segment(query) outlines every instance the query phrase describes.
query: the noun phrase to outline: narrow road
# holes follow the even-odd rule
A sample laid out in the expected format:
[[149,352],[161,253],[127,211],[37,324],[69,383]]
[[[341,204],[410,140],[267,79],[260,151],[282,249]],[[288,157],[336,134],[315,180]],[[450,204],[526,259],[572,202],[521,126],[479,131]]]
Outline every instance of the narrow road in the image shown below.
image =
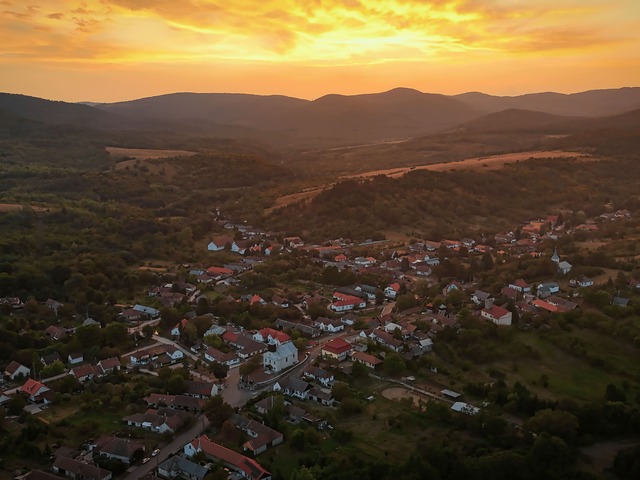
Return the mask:
[[[125,474],[120,480],[137,480],[157,468],[157,466],[165,460],[172,454],[177,452],[183,448],[188,443],[205,431],[209,425],[209,421],[203,413],[197,419],[192,427],[175,437],[173,441],[160,449],[160,453],[155,457],[151,457],[151,460],[146,463],[133,468],[131,472]],[[146,456],[149,456],[151,452],[146,452]]]

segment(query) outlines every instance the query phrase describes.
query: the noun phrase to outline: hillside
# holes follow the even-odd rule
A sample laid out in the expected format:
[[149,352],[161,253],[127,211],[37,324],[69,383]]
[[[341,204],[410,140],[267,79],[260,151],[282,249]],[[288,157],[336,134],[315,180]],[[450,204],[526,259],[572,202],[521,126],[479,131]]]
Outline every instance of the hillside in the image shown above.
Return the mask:
[[95,128],[121,128],[124,118],[87,105],[47,100],[30,96],[4,93],[0,93],[0,109],[1,109],[27,119],[49,124],[60,125],[89,126]]
[[493,96],[478,92],[471,92],[453,96],[458,100],[472,107],[489,112],[495,112],[510,109],[530,110],[565,116],[585,117],[611,116],[635,109],[640,108],[640,87],[628,87],[616,89],[595,90],[572,94],[563,94],[552,92],[538,93],[515,96]]
[[510,109],[494,113],[477,118],[458,127],[453,131],[466,132],[536,132],[548,134],[556,134],[570,132],[580,128],[580,122],[581,118],[556,115],[535,111],[515,109]]
[[[440,238],[474,236],[486,229],[499,230],[526,218],[535,217],[549,211],[563,209],[574,211],[596,209],[610,201],[617,205],[638,202],[636,185],[640,178],[637,156],[622,160],[542,159],[514,163],[499,170],[465,170],[446,172],[416,170],[396,179],[380,176],[365,180],[345,180],[322,192],[307,202],[289,205],[273,212],[266,221],[278,229],[301,235],[311,239],[328,238],[380,238],[386,231],[403,232],[417,238]],[[588,198],[583,194],[590,191]]]

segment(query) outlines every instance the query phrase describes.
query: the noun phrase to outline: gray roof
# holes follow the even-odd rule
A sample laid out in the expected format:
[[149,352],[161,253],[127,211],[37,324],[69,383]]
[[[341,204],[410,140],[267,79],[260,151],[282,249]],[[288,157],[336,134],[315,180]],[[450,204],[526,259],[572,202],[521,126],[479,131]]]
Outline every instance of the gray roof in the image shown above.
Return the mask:
[[208,469],[179,456],[174,456],[169,458],[160,464],[159,464],[158,468],[168,472],[174,472],[178,474],[182,472],[186,473],[186,477],[194,478],[192,477],[203,479],[208,472]]

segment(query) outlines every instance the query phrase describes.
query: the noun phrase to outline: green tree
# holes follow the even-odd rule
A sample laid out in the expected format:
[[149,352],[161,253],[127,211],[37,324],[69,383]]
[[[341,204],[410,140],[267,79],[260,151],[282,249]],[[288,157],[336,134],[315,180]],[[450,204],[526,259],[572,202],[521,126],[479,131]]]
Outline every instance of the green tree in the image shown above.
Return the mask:
[[113,322],[107,326],[104,330],[104,341],[106,345],[113,347],[121,347],[127,345],[129,340],[129,336],[127,328],[125,324],[117,322]]
[[227,403],[223,399],[219,394],[215,396],[211,397],[206,401],[204,408],[204,413],[213,427],[217,429],[221,428],[225,421],[229,419],[233,412],[233,408]]
[[242,364],[239,368],[239,372],[241,376],[245,376],[251,373],[257,369],[262,365],[262,355],[255,355]]
[[383,369],[386,374],[392,377],[397,377],[403,375],[406,371],[406,364],[404,360],[398,353],[394,352],[388,353],[383,361]]
[[530,430],[539,434],[544,432],[570,442],[574,440],[578,432],[579,424],[577,417],[570,412],[559,410],[544,409],[539,411],[526,422],[525,426]]
[[209,371],[218,379],[222,379],[226,378],[229,370],[229,366],[225,364],[218,362],[212,362],[209,367]]

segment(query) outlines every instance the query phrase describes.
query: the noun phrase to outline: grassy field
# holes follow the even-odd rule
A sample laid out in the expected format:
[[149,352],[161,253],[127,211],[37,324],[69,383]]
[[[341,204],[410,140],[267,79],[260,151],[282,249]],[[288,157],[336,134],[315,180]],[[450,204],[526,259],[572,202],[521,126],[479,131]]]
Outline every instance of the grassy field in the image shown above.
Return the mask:
[[[549,377],[549,387],[535,386],[531,389],[543,397],[569,398],[579,401],[588,401],[602,398],[607,384],[612,383],[620,384],[626,378],[591,365],[587,360],[570,355],[535,333],[527,332],[521,332],[517,335],[519,340],[532,347],[540,353],[540,360],[517,361],[518,368],[516,372],[509,372],[509,378],[513,381],[518,379],[529,386],[538,380],[543,373]],[[584,330],[576,330],[570,334],[581,339],[591,352],[601,352],[615,359],[615,363],[619,365],[628,365],[636,371],[638,367],[638,353],[631,351],[624,342]]]

